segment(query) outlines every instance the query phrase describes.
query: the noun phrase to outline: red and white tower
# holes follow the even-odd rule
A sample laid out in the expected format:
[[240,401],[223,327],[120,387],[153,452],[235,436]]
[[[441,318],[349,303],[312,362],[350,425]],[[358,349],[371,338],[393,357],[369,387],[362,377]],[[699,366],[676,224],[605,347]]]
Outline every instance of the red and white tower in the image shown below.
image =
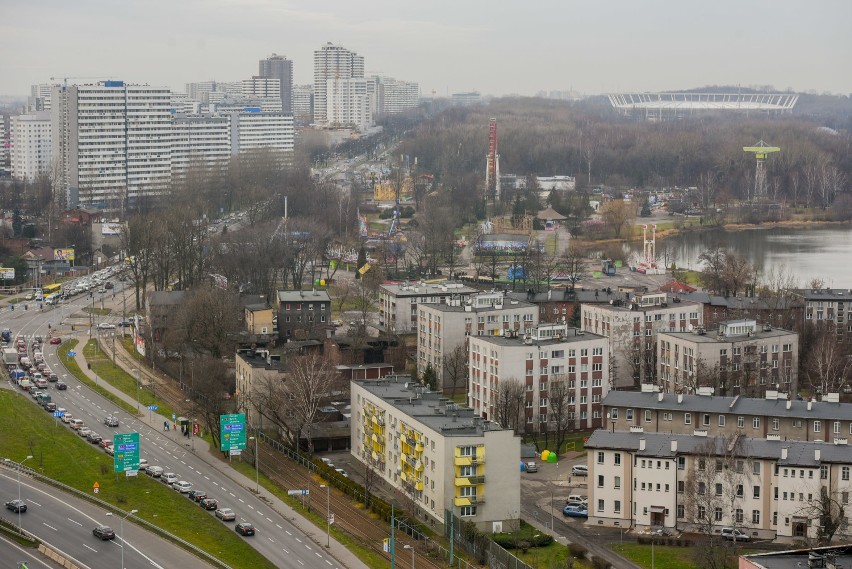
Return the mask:
[[499,201],[500,197],[499,168],[499,155],[497,151],[498,146],[497,137],[497,123],[496,118],[489,119],[489,144],[488,153],[486,161],[486,200]]

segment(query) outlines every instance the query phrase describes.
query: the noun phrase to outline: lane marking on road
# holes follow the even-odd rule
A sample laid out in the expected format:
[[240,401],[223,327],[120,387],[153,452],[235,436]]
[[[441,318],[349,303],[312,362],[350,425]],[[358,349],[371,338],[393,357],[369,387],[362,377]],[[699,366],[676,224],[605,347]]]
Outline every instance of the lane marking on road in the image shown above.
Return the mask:
[[274,543],[274,542],[273,538],[269,537],[266,538],[269,540],[269,541]]
[[317,556],[318,557],[321,559],[322,559],[322,555],[318,552],[315,552],[315,553]]
[[[248,507],[253,510],[254,510],[254,509],[253,505],[249,504]],[[242,502],[243,500],[241,499],[240,501]]]
[[265,518],[271,523],[274,521],[271,518],[267,517]]
[[205,475],[204,477],[206,480],[210,480],[210,479],[209,477]]
[[236,497],[234,493],[230,493],[229,491],[229,493],[232,497]]
[[278,529],[283,529],[281,525],[277,524],[275,524]]
[[282,548],[282,551],[284,551],[286,555],[287,554],[289,555],[290,552],[285,548]]
[[297,542],[302,543],[302,540],[299,538],[297,537],[295,538]]
[[307,549],[312,551],[312,547],[311,549],[310,545],[306,544],[305,545]]
[[97,550],[84,543],[82,545],[87,548],[96,553],[97,553]]
[[79,522],[70,518],[66,518],[71,522],[77,524],[77,525],[82,527],[82,523]]
[[43,525],[53,530],[58,532],[57,528],[54,527],[44,522],[43,521]]
[[[238,500],[242,503],[245,503],[245,501],[241,498]],[[233,494],[232,495],[233,497]]]
[[325,562],[330,566],[333,564],[328,560],[326,558]]
[[299,559],[297,559],[298,563],[304,566],[304,563]]
[[285,530],[285,531],[287,534],[287,535],[291,536],[293,535],[289,530]]
[[39,503],[34,501],[35,500],[30,499],[29,501],[30,503],[40,507],[43,506]]

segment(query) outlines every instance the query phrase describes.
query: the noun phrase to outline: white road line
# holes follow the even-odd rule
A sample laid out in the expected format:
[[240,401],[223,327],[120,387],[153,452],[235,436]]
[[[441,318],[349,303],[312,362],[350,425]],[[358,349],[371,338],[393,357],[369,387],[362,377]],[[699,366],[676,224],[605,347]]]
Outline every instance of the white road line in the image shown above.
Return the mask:
[[29,502],[37,506],[41,507],[41,504],[38,503],[30,499]]
[[[254,510],[254,506],[250,504],[248,506],[249,508]],[[242,501],[244,500],[240,499],[241,502],[244,502]]]
[[295,538],[297,542],[302,543],[302,540],[297,537]]
[[322,555],[319,552],[315,552],[316,555],[322,559]]
[[180,460],[181,464],[186,465],[186,462],[182,460]]
[[288,535],[292,536],[293,535],[290,531],[286,530],[285,531],[287,534]]
[[304,563],[299,559],[297,559],[298,563],[304,566]]
[[307,549],[312,551],[312,547],[311,549],[310,545],[306,544],[305,545]]
[[269,541],[274,543],[274,541],[271,537],[267,537],[267,538]]
[[234,493],[229,493],[232,497],[236,497]]
[[282,551],[284,551],[286,555],[287,554],[289,555],[290,552],[285,548],[282,548]]
[[[244,500],[240,498],[239,500],[241,503],[245,503],[245,501]],[[232,495],[233,497],[233,494]],[[253,507],[252,508],[253,510]]]
[[211,479],[207,476],[205,476],[203,477],[207,480],[209,480]]
[[53,530],[58,532],[57,528],[54,527],[44,522],[43,521],[43,525]]
[[282,526],[278,525],[280,524],[275,524],[278,529],[283,529]]
[[98,551],[88,545],[84,543],[82,545],[87,548],[96,553]]
[[330,567],[332,564],[332,563],[326,559],[325,561]]
[[71,522],[77,524],[77,525],[82,527],[82,523],[78,522],[77,521],[70,518],[66,518]]
[[273,520],[271,518],[267,517],[266,518],[271,524]]

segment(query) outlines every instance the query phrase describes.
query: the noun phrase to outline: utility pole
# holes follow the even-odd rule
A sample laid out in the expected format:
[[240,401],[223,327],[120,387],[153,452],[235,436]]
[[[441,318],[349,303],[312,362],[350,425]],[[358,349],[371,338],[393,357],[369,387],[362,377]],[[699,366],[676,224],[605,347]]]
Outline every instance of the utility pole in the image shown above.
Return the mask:
[[391,527],[390,550],[391,569],[395,569],[395,523],[394,504],[392,503]]

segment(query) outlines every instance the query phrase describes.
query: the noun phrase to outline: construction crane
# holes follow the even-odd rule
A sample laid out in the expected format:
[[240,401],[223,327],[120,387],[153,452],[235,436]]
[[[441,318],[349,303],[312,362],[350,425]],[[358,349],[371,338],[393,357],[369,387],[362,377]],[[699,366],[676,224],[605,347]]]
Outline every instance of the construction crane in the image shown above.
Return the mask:
[[[104,76],[105,75],[95,76],[74,76],[62,77],[63,85],[63,91],[67,91],[68,79],[75,80],[99,79],[112,80],[112,74]],[[56,81],[61,78],[51,77],[50,80],[52,81]]]

